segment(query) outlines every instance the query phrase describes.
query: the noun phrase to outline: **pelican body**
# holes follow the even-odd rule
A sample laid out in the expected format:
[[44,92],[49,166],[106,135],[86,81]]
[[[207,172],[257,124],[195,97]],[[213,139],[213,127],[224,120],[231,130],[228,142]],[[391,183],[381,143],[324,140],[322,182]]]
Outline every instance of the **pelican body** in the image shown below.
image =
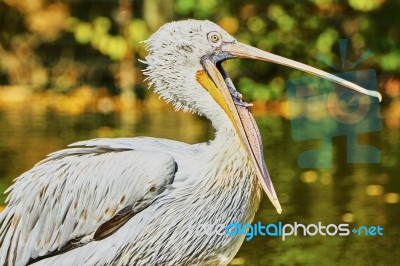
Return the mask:
[[221,65],[224,60],[243,57],[267,61],[289,66],[320,76],[359,92],[381,98],[378,93],[366,90],[354,84],[309,66],[240,43],[213,22],[189,20],[169,23],[160,28],[146,43],[149,53],[145,61],[147,67],[144,71],[156,93],[167,102],[171,102],[177,110],[190,111],[209,118],[216,131],[214,140],[194,145],[164,139],[140,137],[134,138],[97,139],[73,143],[70,148],[53,153],[17,178],[13,186],[8,189],[7,207],[0,215],[0,265],[197,265],[227,265],[237,252],[245,236],[231,236],[227,234],[199,235],[189,228],[194,225],[209,224],[251,223],[259,205],[263,189],[279,214],[281,208],[263,158],[261,138],[256,124],[248,108]]

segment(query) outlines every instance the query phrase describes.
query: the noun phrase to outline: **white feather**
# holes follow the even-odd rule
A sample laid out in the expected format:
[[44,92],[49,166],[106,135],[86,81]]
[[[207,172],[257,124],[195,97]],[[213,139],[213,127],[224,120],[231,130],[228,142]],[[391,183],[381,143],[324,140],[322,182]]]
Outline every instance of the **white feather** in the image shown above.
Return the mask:
[[[156,195],[158,191],[172,182],[175,170],[175,162],[171,156],[165,153],[160,153],[133,150],[128,143],[124,149],[123,143],[115,143],[119,148],[90,148],[90,154],[84,148],[60,151],[53,154],[30,170],[19,177],[10,192],[10,201],[7,207],[0,215],[0,222],[2,226],[0,233],[0,239],[2,254],[0,264],[23,265],[31,258],[42,256],[61,247],[74,238],[91,234],[101,225],[126,206]],[[110,145],[112,140],[107,140],[103,145]],[[95,141],[101,145],[101,141]]]
[[[214,52],[207,40],[207,34],[212,31],[218,31],[226,42],[233,42],[233,38],[218,26],[208,21],[189,21],[166,24],[146,42],[149,54],[146,58],[147,67],[144,72],[154,89],[165,101],[174,103],[175,108],[204,115],[211,121],[216,131],[215,141],[192,145],[175,141],[149,138],[96,139],[72,144],[71,148],[53,153],[16,179],[15,183],[8,191],[8,205],[0,215],[0,265],[24,265],[31,260],[61,248],[71,240],[82,237],[81,246],[64,253],[40,260],[33,265],[200,265],[226,265],[235,255],[243,241],[244,236],[194,236],[186,227],[194,221],[205,224],[225,224],[233,222],[247,223],[252,220],[258,207],[261,193],[257,178],[228,116],[205,89],[196,81],[196,72],[202,69],[199,58]],[[142,209],[113,234],[98,241],[92,241],[93,233],[103,224],[126,206],[135,206],[140,202]]]

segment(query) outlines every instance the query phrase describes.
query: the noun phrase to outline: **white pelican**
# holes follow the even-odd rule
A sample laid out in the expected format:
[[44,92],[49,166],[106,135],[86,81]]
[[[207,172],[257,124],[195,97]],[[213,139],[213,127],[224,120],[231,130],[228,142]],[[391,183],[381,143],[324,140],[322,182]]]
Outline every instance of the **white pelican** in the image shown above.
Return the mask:
[[279,214],[281,208],[264,162],[260,134],[246,104],[221,66],[221,61],[239,57],[258,59],[288,66],[323,77],[359,92],[380,98],[379,94],[312,67],[240,43],[213,22],[190,20],[169,23],[162,27],[146,42],[149,53],[146,59],[147,68],[144,72],[157,93],[166,101],[173,103],[176,109],[193,112],[208,117],[216,131],[215,138],[211,142],[192,145],[170,140],[144,137],[109,139],[97,139],[73,143],[71,148],[53,153],[17,178],[13,186],[8,189],[8,204],[0,216],[0,265],[152,265],[226,265],[235,256],[245,236],[230,236],[226,234],[196,235],[187,228],[189,224],[212,224],[247,223],[251,222],[259,205],[262,187]]

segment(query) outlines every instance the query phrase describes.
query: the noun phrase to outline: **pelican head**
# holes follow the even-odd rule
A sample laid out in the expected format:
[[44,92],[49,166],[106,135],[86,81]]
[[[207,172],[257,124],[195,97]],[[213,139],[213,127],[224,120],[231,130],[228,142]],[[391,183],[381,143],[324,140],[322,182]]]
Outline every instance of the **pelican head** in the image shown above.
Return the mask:
[[359,86],[328,73],[301,63],[267,52],[239,42],[216,24],[209,21],[188,20],[169,23],[163,26],[146,41],[146,47],[149,53],[146,59],[147,68],[144,73],[148,78],[156,93],[167,102],[171,102],[177,110],[181,109],[203,115],[210,119],[217,132],[225,129],[232,130],[240,141],[266,194],[279,213],[282,211],[263,159],[261,138],[254,120],[248,110],[248,104],[242,101],[241,96],[220,64],[225,60],[239,58],[250,58],[279,64],[294,68],[308,73],[316,75],[361,93],[380,98],[379,92],[369,91]]

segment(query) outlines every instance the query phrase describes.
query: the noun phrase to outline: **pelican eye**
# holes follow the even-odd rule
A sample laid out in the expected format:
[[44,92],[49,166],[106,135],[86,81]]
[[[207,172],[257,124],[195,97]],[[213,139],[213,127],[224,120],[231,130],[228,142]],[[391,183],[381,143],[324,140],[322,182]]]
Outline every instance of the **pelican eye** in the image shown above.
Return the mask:
[[220,44],[222,40],[222,36],[217,32],[211,32],[210,34],[209,32],[208,38],[212,45],[218,45]]

